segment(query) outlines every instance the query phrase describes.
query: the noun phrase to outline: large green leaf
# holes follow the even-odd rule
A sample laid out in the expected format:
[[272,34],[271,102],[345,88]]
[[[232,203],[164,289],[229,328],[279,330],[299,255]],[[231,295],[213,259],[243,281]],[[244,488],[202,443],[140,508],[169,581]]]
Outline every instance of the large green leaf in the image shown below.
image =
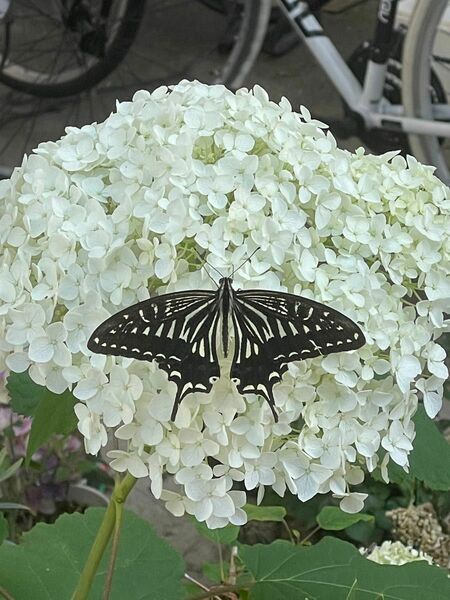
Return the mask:
[[[4,545],[0,547],[0,580],[2,587],[18,600],[69,600],[73,592],[103,516],[105,509],[91,508],[84,514],[77,513],[61,516],[53,525],[39,524],[23,537],[22,543],[16,546]],[[164,541],[158,538],[148,523],[130,512],[125,511],[113,584],[111,600],[121,600],[125,598],[140,600],[180,600],[183,596],[182,579],[184,568],[182,558]],[[102,588],[107,566],[107,555],[100,565],[89,600],[97,600],[102,597]]]
[[423,561],[415,562],[399,567],[395,566],[379,565],[363,557],[353,545],[334,538],[325,538],[317,544],[309,547],[296,546],[280,540],[269,545],[241,546],[240,556],[256,582],[249,593],[249,600],[302,600],[306,597],[327,600],[432,600],[448,600],[450,596],[450,581],[445,570],[429,565]]
[[371,515],[363,513],[350,514],[343,511],[338,507],[332,506],[323,507],[317,517],[317,523],[322,529],[327,530],[339,531],[351,526],[360,521],[373,521],[375,518]]

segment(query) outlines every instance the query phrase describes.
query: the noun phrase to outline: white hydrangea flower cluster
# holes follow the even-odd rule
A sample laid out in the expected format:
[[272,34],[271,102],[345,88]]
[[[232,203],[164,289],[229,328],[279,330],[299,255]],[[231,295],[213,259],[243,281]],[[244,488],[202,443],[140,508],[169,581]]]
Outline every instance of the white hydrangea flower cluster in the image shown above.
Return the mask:
[[[282,496],[287,489],[303,501],[330,490],[347,512],[361,510],[365,496],[350,490],[380,463],[384,476],[390,458],[406,470],[414,436],[413,416],[421,397],[431,418],[440,409],[446,372],[444,349],[435,341],[448,325],[444,317],[450,295],[450,200],[447,188],[433,175],[433,169],[391,153],[380,156],[366,155],[361,148],[354,154],[338,149],[334,137],[303,108],[297,115],[285,99],[273,104],[261,87],[232,93],[223,87],[184,81],[174,87],[136,93],[132,101],[121,103],[105,122],[67,130],[61,141],[41,144],[8,181],[0,182],[0,330],[0,368],[29,373],[34,381],[59,394],[69,387],[80,401],[75,408],[88,453],[97,453],[107,440],[107,428],[112,428],[123,449],[110,452],[112,468],[150,479],[153,492],[176,516],[188,512],[211,527],[245,523],[246,490],[257,490],[260,500],[267,485]],[[211,393],[191,395],[182,401],[174,424],[169,420],[176,386],[154,364],[91,354],[85,344],[94,328],[110,315],[156,292],[214,287],[195,250],[204,253],[210,263],[227,275],[259,246],[258,252],[235,275],[235,287],[291,291],[330,305],[360,324],[368,343],[357,352],[335,354],[291,364],[274,393],[280,418],[275,424],[268,405],[258,396],[240,396],[226,375],[227,367]],[[180,493],[163,490],[163,473],[173,474]]]
[[[405,545],[399,541],[385,541],[379,546],[375,546],[367,556],[367,558],[379,564],[398,565],[402,565],[410,562],[419,561],[424,561],[434,565],[432,557],[425,553],[417,550],[410,546]],[[361,548],[361,552],[364,554],[367,550]]]

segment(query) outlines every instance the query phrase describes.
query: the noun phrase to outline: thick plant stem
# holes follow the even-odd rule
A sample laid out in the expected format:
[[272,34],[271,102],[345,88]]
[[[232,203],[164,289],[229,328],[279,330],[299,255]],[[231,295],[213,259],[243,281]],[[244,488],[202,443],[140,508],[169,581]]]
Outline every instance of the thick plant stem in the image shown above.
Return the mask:
[[137,481],[133,476],[128,473],[114,490],[114,491],[95,539],[82,572],[75,591],[71,600],[87,600],[94,578],[115,526],[116,518],[116,504],[122,505]]
[[112,582],[118,550],[123,513],[123,502],[119,502],[115,501],[115,523],[114,532],[112,540],[110,557],[102,598],[102,600],[109,600],[112,588]]

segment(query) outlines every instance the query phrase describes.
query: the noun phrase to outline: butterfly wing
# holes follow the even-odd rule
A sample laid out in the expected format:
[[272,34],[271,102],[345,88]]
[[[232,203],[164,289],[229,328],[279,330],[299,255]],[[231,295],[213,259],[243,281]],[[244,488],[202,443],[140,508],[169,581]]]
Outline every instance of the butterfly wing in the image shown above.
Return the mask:
[[194,392],[209,392],[215,378],[220,376],[216,345],[216,337],[219,317],[218,292],[203,290],[174,293],[158,296],[131,306],[110,317],[95,330],[89,340],[87,346],[93,352],[102,354],[123,356],[148,361],[156,360],[160,368],[167,372],[169,380],[175,382],[177,389],[171,420],[175,418],[179,403],[188,394]]
[[277,421],[277,417],[274,407],[273,386],[281,380],[289,362],[296,361],[337,352],[353,350],[361,347],[366,342],[363,333],[353,321],[339,312],[323,304],[292,294],[260,290],[241,290],[233,292],[233,308],[232,315],[235,337],[234,354],[230,376],[236,382],[239,393],[254,393],[262,395],[268,402]]

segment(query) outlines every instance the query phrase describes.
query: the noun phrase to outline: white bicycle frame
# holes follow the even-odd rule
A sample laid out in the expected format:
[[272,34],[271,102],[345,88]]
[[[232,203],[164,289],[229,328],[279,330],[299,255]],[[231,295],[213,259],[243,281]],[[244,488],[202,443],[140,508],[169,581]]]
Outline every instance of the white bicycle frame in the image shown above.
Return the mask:
[[[430,135],[444,137],[450,137],[450,123],[403,116],[404,110],[402,105],[394,105],[383,97],[383,91],[387,70],[387,62],[380,64],[369,59],[363,85],[357,79],[331,40],[327,37],[315,16],[311,13],[307,2],[296,0],[277,0],[277,4],[288,18],[293,28],[302,41],[309,49],[342,98],[353,111],[361,116],[367,129],[388,129],[410,133]],[[446,104],[433,104],[433,110],[437,118],[450,120],[450,106]],[[378,17],[383,18],[382,10],[385,3],[380,3]]]

